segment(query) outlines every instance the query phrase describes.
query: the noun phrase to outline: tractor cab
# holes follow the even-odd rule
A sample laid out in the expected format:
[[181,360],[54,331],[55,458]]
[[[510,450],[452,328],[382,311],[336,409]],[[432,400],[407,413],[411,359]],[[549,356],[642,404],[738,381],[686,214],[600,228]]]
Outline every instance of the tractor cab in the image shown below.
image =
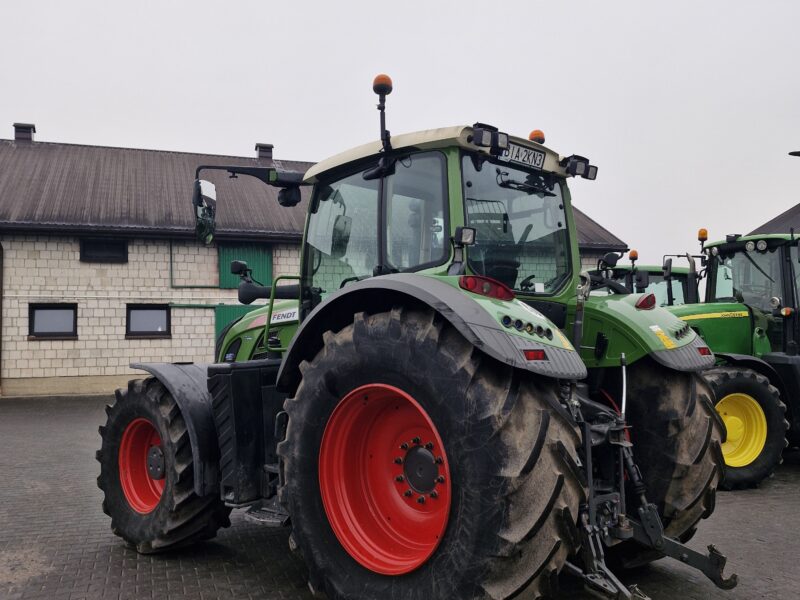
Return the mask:
[[726,240],[706,245],[708,268],[705,302],[729,306],[732,314],[745,314],[752,319],[755,331],[752,342],[752,352],[757,356],[771,352],[781,352],[792,356],[797,355],[798,323],[795,313],[798,299],[798,240],[791,234],[745,236],[729,235]]

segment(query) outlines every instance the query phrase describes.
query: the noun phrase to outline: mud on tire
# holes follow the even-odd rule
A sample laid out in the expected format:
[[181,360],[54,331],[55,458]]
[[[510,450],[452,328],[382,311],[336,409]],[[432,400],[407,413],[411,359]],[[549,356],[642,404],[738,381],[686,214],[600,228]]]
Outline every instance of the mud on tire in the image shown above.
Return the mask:
[[[116,390],[116,403],[106,407],[107,419],[106,425],[99,428],[102,444],[96,455],[102,469],[97,480],[98,487],[104,492],[103,511],[112,518],[111,531],[141,553],[154,553],[201,540],[213,538],[219,528],[229,526],[230,509],[225,507],[217,496],[200,497],[195,494],[191,447],[185,422],[175,401],[162,384],[153,378],[130,381],[127,390]],[[126,428],[137,419],[145,419],[154,427],[161,440],[165,470],[164,489],[155,507],[149,512],[143,514],[132,507],[122,488],[119,463],[120,445]]]
[[[712,392],[701,375],[670,370],[649,359],[642,359],[630,367],[629,375],[627,421],[631,428],[634,458],[641,470],[647,489],[647,499],[656,505],[668,536],[684,542],[692,537],[700,520],[711,515],[715,506],[716,492],[724,472],[721,444],[726,436],[724,426],[712,405]],[[627,567],[638,566],[664,556],[654,551],[644,552],[634,543],[627,542],[610,549],[609,555]],[[639,503],[630,492],[627,496],[628,511],[634,515]]]
[[[310,587],[334,599],[375,598],[412,600],[438,598],[536,598],[552,593],[558,572],[578,544],[575,522],[585,491],[575,459],[580,435],[559,401],[559,387],[555,381],[538,379],[497,363],[477,351],[432,312],[397,309],[376,315],[356,314],[353,323],[337,333],[326,332],[322,349],[310,363],[301,364],[302,380],[295,396],[284,403],[290,418],[286,438],[279,446],[286,482],[279,495],[292,516],[293,537],[309,568]],[[319,459],[323,433],[339,401],[354,389],[367,384],[391,385],[414,397],[429,416],[445,445],[452,489],[449,520],[436,550],[421,566],[405,574],[390,576],[365,568],[344,549],[327,518],[320,491]]]

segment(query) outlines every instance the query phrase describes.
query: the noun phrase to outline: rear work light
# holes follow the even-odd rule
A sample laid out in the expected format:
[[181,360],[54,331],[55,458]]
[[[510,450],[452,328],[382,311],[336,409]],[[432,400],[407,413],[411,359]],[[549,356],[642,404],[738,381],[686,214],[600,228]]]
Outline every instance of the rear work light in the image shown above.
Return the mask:
[[500,282],[484,276],[464,275],[459,278],[459,286],[463,289],[473,293],[500,300],[509,301],[515,298],[513,291]]
[[709,347],[703,346],[699,346],[698,349],[699,354],[703,356],[710,356],[712,353]]
[[635,308],[641,310],[650,310],[656,307],[656,296],[652,293],[647,293],[638,299],[635,304]]
[[527,361],[539,361],[548,360],[544,349],[527,349],[522,351]]

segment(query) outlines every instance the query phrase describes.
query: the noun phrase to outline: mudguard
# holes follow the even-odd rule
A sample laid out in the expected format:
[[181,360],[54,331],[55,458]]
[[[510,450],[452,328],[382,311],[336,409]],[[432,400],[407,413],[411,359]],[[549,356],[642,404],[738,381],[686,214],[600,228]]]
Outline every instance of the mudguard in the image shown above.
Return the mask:
[[200,496],[219,493],[219,450],[212,410],[212,398],[207,388],[208,364],[196,363],[133,363],[129,367],[148,372],[164,385],[176,401],[186,425],[190,440],[193,459],[195,492]]
[[[559,348],[509,334],[490,314],[466,293],[432,277],[406,273],[376,277],[352,284],[331,295],[314,309],[303,321],[289,347],[278,375],[278,390],[292,395],[300,380],[299,364],[305,360],[311,360],[322,347],[324,331],[339,331],[352,322],[354,313],[365,311],[370,313],[386,311],[397,305],[432,309],[441,315],[473,345],[491,357],[503,363],[549,377],[563,379],[582,379],[588,374],[580,356],[573,349]],[[545,349],[548,361],[525,361],[522,349]]]

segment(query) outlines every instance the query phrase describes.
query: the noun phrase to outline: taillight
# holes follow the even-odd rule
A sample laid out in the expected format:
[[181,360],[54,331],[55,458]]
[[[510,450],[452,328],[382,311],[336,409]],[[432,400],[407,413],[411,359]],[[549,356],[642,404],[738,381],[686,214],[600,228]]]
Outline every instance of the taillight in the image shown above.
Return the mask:
[[646,294],[642,296],[637,300],[635,304],[635,308],[641,310],[650,310],[656,307],[656,299],[655,295],[651,292]]
[[709,347],[701,346],[698,349],[699,354],[703,356],[710,356],[712,353]]
[[463,289],[477,294],[504,301],[513,300],[515,296],[512,290],[500,282],[484,276],[464,275],[459,278],[459,286]]
[[526,359],[530,361],[537,361],[548,360],[544,349],[527,349],[522,351]]

